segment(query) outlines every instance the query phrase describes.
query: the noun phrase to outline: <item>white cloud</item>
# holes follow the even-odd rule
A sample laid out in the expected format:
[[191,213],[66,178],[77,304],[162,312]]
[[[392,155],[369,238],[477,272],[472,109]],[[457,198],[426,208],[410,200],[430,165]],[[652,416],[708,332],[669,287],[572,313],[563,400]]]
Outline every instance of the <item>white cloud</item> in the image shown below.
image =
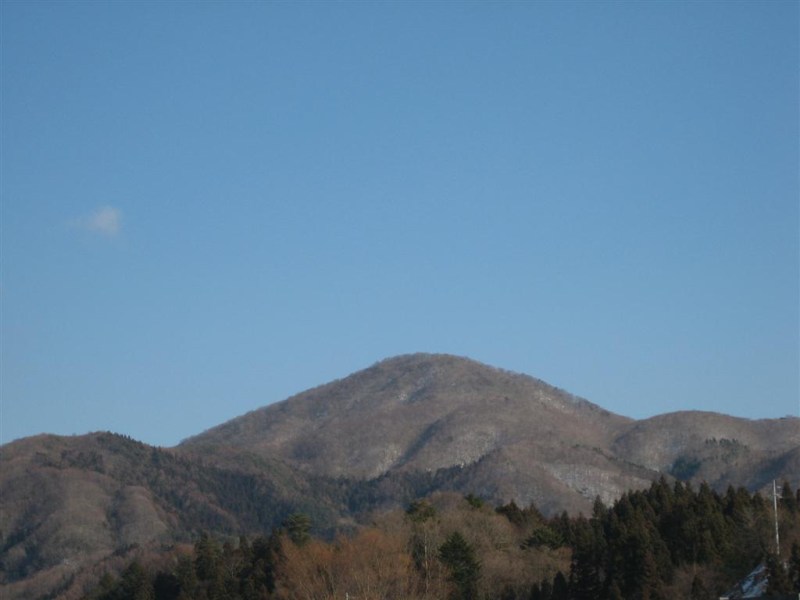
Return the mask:
[[82,228],[108,237],[114,237],[119,233],[121,226],[122,214],[120,210],[114,207],[108,206],[101,206],[87,216],[77,220],[77,224]]

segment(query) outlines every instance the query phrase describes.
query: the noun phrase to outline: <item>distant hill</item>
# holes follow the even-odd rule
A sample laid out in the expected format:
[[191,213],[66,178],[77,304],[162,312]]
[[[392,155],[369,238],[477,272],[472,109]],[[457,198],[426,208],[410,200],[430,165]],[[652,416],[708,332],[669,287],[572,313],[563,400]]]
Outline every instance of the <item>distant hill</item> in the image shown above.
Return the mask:
[[687,412],[665,415],[638,422],[613,413],[531,377],[490,367],[468,359],[446,355],[415,354],[388,359],[362,371],[229,421],[181,444],[180,449],[213,455],[217,448],[235,448],[266,457],[279,458],[307,473],[363,479],[406,473],[458,469],[458,487],[498,501],[535,502],[544,512],[588,510],[595,495],[609,502],[626,490],[641,487],[665,473],[689,480],[705,479],[715,486],[740,485],[757,489],[778,475],[799,481],[798,456],[800,449],[800,419],[751,421],[712,413]]
[[643,487],[663,475],[696,482],[704,480],[718,488],[730,485],[759,489],[775,477],[800,487],[800,418],[753,421],[711,413],[683,412],[636,421],[610,412],[541,381],[454,356],[418,354],[387,359],[367,369],[242,416],[189,439],[173,449],[159,449],[107,432],[74,437],[36,436],[0,446],[0,582],[4,598],[35,598],[61,589],[63,598],[78,597],[81,585],[135,552],[190,541],[202,530],[228,535],[269,531],[294,511],[309,513],[320,531],[347,528],[365,511],[397,505],[441,489],[475,494],[495,502],[535,503],[545,514],[588,512],[596,495],[610,503],[626,490]]
[[238,467],[225,467],[225,453],[218,455],[219,465],[208,464],[114,434],[98,433],[81,436],[64,437],[47,435],[31,437],[4,445],[0,457],[0,589],[2,598],[36,598],[56,590],[72,590],[65,597],[76,597],[82,578],[100,575],[143,549],[152,551],[181,542],[191,542],[202,530],[231,535],[243,532],[268,532],[295,510],[313,515],[316,521],[336,524],[341,511],[322,498],[315,488],[327,488],[278,462],[237,454]]

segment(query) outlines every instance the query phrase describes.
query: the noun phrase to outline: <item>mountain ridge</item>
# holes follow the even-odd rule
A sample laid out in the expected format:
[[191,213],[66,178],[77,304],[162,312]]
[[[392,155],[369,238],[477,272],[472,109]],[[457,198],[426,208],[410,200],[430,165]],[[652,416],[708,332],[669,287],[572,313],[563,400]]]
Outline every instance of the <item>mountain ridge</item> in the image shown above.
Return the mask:
[[[300,467],[336,475],[376,477],[395,467],[415,467],[427,470],[471,463],[495,445],[510,442],[497,436],[519,438],[526,434],[502,414],[518,414],[533,410],[549,415],[548,424],[556,418],[571,418],[590,428],[592,436],[604,436],[597,425],[613,429],[631,421],[535,378],[485,365],[472,360],[450,355],[412,354],[387,359],[347,377],[303,392],[281,402],[257,409],[182,442],[177,448],[197,447],[209,443],[245,447],[256,453],[277,453],[284,459]],[[441,433],[460,427],[475,439],[458,447],[437,447],[435,454],[444,461],[428,456],[435,450],[428,445],[441,439]],[[344,451],[334,439],[345,435],[350,445],[349,456],[340,456]],[[480,413],[490,426],[476,427],[470,413]],[[359,448],[363,448],[374,456],[359,456]],[[378,437],[369,434],[377,428],[383,433]],[[324,443],[325,454],[317,449]],[[579,436],[585,439],[588,429]]]
[[370,511],[391,508],[439,490],[473,494],[495,503],[535,504],[545,515],[589,513],[596,497],[608,504],[630,489],[642,489],[661,477],[697,483],[705,481],[719,490],[729,485],[758,490],[776,478],[800,487],[800,418],[751,420],[703,411],[682,411],[636,420],[613,413],[536,378],[451,355],[413,354],[386,359],[362,370],[242,415],[187,439],[173,448],[154,448],[125,436],[102,432],[76,436],[35,435],[0,446],[0,585],[9,599],[35,597],[63,589],[62,598],[79,597],[80,584],[139,551],[187,542],[203,530],[226,536],[268,531],[297,510],[309,514],[319,530],[349,529]]
[[[502,462],[509,475],[497,486],[484,486],[488,495],[499,499],[542,503],[553,508],[559,503],[529,489],[543,485],[542,476],[532,478],[524,472],[535,465],[553,479],[548,485],[565,485],[583,498],[565,504],[572,509],[584,509],[598,490],[606,501],[630,487],[642,486],[658,475],[699,461],[715,467],[697,468],[690,475],[705,475],[714,483],[732,482],[745,472],[751,480],[755,471],[800,446],[800,420],[784,419],[753,420],[702,411],[681,411],[639,420],[616,414],[536,378],[453,355],[417,353],[388,358],[352,374],[242,415],[182,442],[176,449],[196,451],[217,447],[240,448],[259,455],[276,457],[305,472],[369,480],[393,472],[426,471],[483,464],[499,469]],[[706,440],[737,440],[715,453]],[[475,477],[485,481],[493,480],[488,472]]]

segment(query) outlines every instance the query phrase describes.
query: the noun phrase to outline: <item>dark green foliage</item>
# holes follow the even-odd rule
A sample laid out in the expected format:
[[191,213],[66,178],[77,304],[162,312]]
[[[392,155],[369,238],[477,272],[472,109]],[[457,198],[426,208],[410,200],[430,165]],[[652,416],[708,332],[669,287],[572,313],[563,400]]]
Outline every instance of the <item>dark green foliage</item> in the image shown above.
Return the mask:
[[692,478],[700,468],[702,464],[701,460],[695,457],[685,456],[680,456],[673,464],[670,470],[670,474],[681,480],[688,480]]
[[278,537],[274,535],[267,538],[259,535],[251,542],[245,538],[240,538],[238,547],[228,542],[220,546],[219,541],[203,533],[195,544],[192,555],[179,555],[174,569],[150,574],[137,561],[133,561],[118,580],[106,574],[92,593],[85,600],[261,600],[269,597],[275,589],[275,570],[280,554]]
[[571,532],[571,525],[564,526],[562,522],[554,526],[550,526],[539,510],[533,504],[522,510],[514,501],[495,509],[497,513],[504,516],[518,529],[528,535],[523,546],[533,548],[546,547],[554,549],[565,546],[565,540],[558,530],[563,528]]
[[[672,584],[673,573],[678,568],[703,565],[717,573],[717,577],[732,584],[748,573],[764,556],[771,543],[770,507],[759,494],[751,494],[745,490],[729,488],[723,497],[703,483],[696,492],[687,484],[676,482],[672,487],[663,478],[646,490],[624,494],[610,509],[596,500],[592,519],[570,518],[564,513],[532,531],[527,546],[554,546],[555,538],[572,548],[572,560],[569,578],[564,577],[570,600],[592,599],[607,600],[615,598],[657,600],[666,596],[665,589]],[[800,583],[800,547],[796,557],[790,560],[788,572],[777,564],[771,566],[777,576],[774,583],[775,593]],[[699,599],[716,597],[704,580],[694,578],[692,595]],[[515,521],[520,521],[518,508],[504,507],[502,511]],[[553,581],[553,598],[560,593],[561,582]],[[792,489],[783,490],[783,498],[794,496]],[[791,530],[800,535],[800,522]],[[542,587],[532,591],[542,597]]]
[[247,584],[253,592],[265,593],[275,591],[275,569],[280,556],[280,543],[276,534],[269,537],[258,536],[253,542],[249,553],[244,557],[250,561],[250,567],[247,578]]
[[134,560],[123,572],[119,580],[116,580],[108,574],[102,578],[97,590],[89,597],[93,600],[155,600],[154,586],[149,575],[138,561]]
[[795,494],[787,480],[783,485],[780,499],[782,510],[793,516],[797,514],[798,510],[798,503]]
[[519,529],[528,530],[544,526],[545,519],[539,510],[532,504],[526,508],[522,509],[513,501],[508,504],[500,506],[495,509],[497,513],[503,515],[514,525]]
[[473,548],[459,532],[453,532],[446,540],[439,549],[439,557],[443,564],[449,569],[451,578],[455,585],[456,590],[453,598],[459,600],[475,600],[478,596],[477,584],[480,577],[480,564],[477,559]]
[[432,504],[424,500],[416,500],[411,503],[406,512],[407,517],[413,522],[418,523],[423,523],[435,517],[436,511]]
[[479,509],[483,507],[485,503],[485,501],[471,493],[467,495],[466,494],[465,499],[472,508]]
[[[199,587],[199,583],[194,564],[194,562],[190,556],[183,555],[179,557],[174,574],[178,582],[178,597],[185,598],[193,598],[197,596],[197,591]],[[163,600],[171,600],[167,598]]]
[[[645,490],[624,494],[612,507],[595,500],[591,518],[563,515],[547,520],[533,507],[522,509],[512,502],[495,510],[513,524],[523,552],[540,551],[571,558],[569,569],[522,592],[531,583],[504,582],[500,589],[479,591],[492,598],[541,600],[663,600],[678,593],[693,600],[710,600],[748,574],[765,556],[774,543],[771,502],[746,490],[730,488],[722,495],[703,484],[696,490],[680,482],[670,485],[664,478]],[[210,535],[200,534],[190,555],[178,556],[173,570],[149,575],[135,562],[117,579],[106,575],[91,596],[91,600],[167,600],[262,599],[270,597],[276,587],[276,569],[283,559],[278,536],[239,539],[238,544],[222,544]],[[434,532],[443,522],[430,502],[419,499],[410,503],[405,516],[410,526],[408,552],[426,587],[437,561],[446,568],[454,587],[453,598],[478,598],[481,572],[480,558],[473,546],[457,531],[436,549]],[[782,537],[793,542],[786,564],[771,556],[767,562],[770,575],[770,593],[784,595],[800,591],[800,518],[782,505]],[[309,540],[311,519],[303,513],[292,513],[285,522],[286,532],[297,544]],[[473,519],[494,518],[489,510],[467,511]],[[784,486],[782,503],[796,495]]]
[[514,525],[519,528],[525,527],[525,517],[522,511],[516,503],[513,501],[508,504],[500,506],[495,509],[496,513],[503,515]]
[[767,591],[769,595],[783,595],[791,592],[793,586],[789,578],[787,571],[779,557],[771,553],[767,557],[766,561],[768,576],[768,586]]
[[210,537],[207,533],[203,532],[194,547],[195,557],[195,571],[200,581],[208,581],[213,579],[221,568],[221,556],[222,552],[216,540]]
[[790,579],[793,587],[792,591],[800,592],[800,543],[797,542],[792,545],[790,558],[789,562],[788,573]]
[[545,580],[541,582],[541,584],[533,588],[531,600],[552,600],[552,585],[550,581]]
[[545,546],[554,549],[564,546],[565,544],[564,540],[561,535],[551,528],[547,526],[535,528],[525,543],[526,546],[531,547],[536,547]]
[[717,596],[710,592],[703,581],[699,576],[695,576],[692,582],[690,596],[690,600],[716,600]]
[[610,600],[624,600],[622,593],[616,581],[612,580],[610,583],[606,596]]
[[574,543],[570,576],[571,584],[571,595],[574,600],[594,600],[598,597],[603,576],[604,550],[604,542],[601,531],[595,528],[587,520],[580,516],[575,523],[574,530],[575,543]]
[[569,585],[567,580],[563,573],[560,570],[556,575],[553,582],[551,596],[550,595],[551,600],[569,600]]
[[159,572],[154,579],[153,584],[155,600],[171,600],[178,597],[181,590],[181,586],[177,576],[173,573]]
[[303,545],[310,541],[311,520],[308,515],[301,513],[292,513],[287,519],[284,525],[291,540],[298,545]]

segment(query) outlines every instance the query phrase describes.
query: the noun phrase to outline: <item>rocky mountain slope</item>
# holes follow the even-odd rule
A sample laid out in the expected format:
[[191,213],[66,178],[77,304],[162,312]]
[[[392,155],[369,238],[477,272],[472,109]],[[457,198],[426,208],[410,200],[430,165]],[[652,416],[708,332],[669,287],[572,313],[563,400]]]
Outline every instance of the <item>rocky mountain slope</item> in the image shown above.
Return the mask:
[[544,513],[588,511],[596,495],[609,503],[627,489],[643,487],[662,475],[723,487],[730,485],[759,489],[775,477],[800,486],[800,418],[754,421],[709,413],[675,413],[638,421],[617,415],[538,380],[453,356],[417,354],[385,360],[367,369],[242,416],[192,438],[171,449],[157,449],[108,432],[75,437],[35,436],[0,447],[0,584],[5,598],[31,598],[60,589],[64,598],[78,596],[82,583],[132,553],[190,540],[201,530],[230,535],[267,531],[295,511],[307,512],[320,527],[345,527],[365,511],[403,503],[441,488],[476,494],[495,502],[535,503]]

